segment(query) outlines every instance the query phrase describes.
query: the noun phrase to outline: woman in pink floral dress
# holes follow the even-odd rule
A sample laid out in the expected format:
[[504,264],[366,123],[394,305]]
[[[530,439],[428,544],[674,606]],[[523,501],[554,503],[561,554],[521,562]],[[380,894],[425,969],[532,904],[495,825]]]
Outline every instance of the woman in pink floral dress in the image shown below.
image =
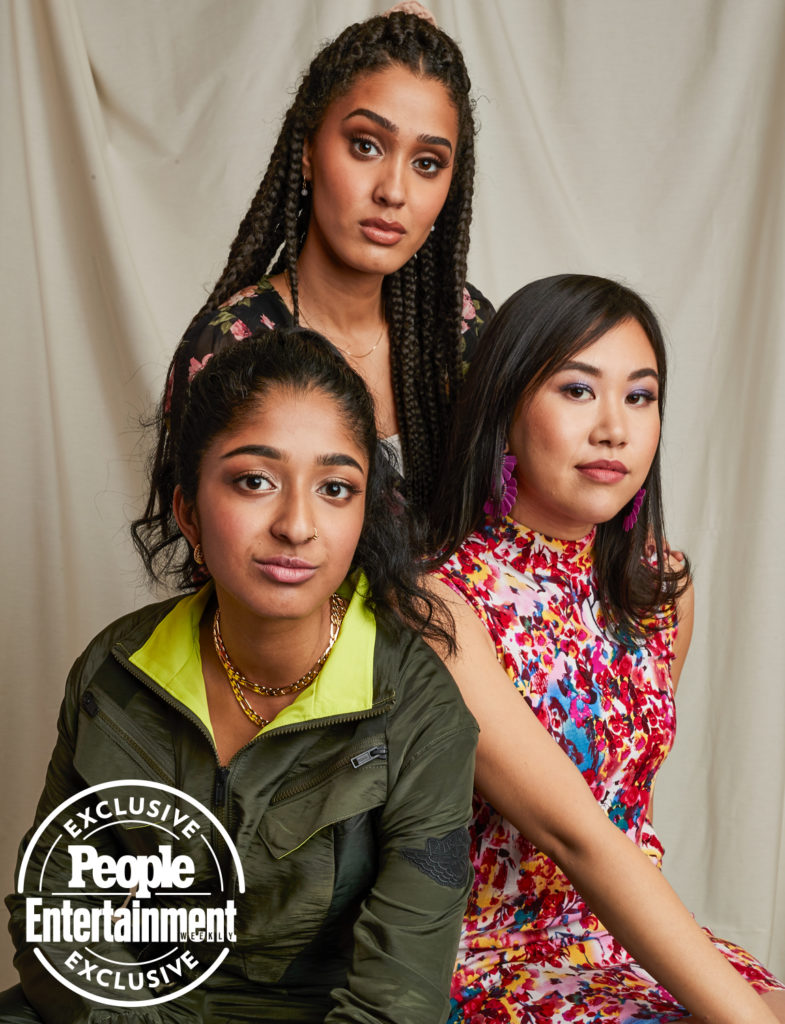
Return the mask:
[[710,936],[695,924],[660,873],[662,850],[650,820],[653,780],[672,743],[675,725],[674,690],[688,647],[693,617],[689,563],[667,558],[663,539],[659,447],[666,369],[662,335],[650,308],[627,288],[602,278],[566,275],[529,284],[502,306],[484,338],[484,358],[472,367],[459,405],[450,466],[436,509],[445,557],[435,587],[452,601],[462,650],[449,664],[481,728],[472,841],[475,881],[467,912],[453,987],[453,1022],[642,1021],[785,1022],[785,989],[759,962],[738,947]]

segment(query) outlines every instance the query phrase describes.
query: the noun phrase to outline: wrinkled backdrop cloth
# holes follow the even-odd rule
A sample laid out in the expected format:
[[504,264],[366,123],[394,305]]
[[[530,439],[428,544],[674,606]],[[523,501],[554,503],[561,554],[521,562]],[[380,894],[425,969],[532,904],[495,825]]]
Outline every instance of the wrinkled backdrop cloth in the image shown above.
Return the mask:
[[[656,819],[667,848],[666,873],[699,920],[755,952],[782,977],[785,973],[785,690],[781,648],[785,410],[785,135],[785,4],[778,0],[451,0],[432,0],[439,23],[462,43],[474,85],[481,135],[470,278],[497,303],[527,280],[564,270],[619,276],[649,297],[662,318],[673,355],[664,463],[670,540],[695,558],[697,606],[695,637],[678,696],[679,738],[656,792]],[[260,177],[295,79],[321,41],[383,7],[374,0],[1,0],[0,13],[3,343],[2,356],[2,674],[0,875],[4,893],[11,887],[16,845],[40,792],[67,668],[93,634],[111,618],[150,599],[128,538],[127,520],[141,510],[144,452],[137,424],[158,395],[174,344],[219,273],[230,241]],[[8,946],[0,944],[0,985],[13,980]]]

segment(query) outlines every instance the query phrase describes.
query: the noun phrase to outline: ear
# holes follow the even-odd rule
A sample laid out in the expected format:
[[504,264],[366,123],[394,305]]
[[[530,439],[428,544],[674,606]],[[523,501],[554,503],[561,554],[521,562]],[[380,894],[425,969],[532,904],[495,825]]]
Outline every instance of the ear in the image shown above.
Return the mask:
[[200,541],[200,529],[195,506],[187,503],[180,485],[175,486],[173,497],[173,514],[180,530],[191,546],[195,548]]
[[311,149],[310,140],[305,139],[303,144],[302,165],[302,176],[305,181],[311,181],[312,176],[311,157]]

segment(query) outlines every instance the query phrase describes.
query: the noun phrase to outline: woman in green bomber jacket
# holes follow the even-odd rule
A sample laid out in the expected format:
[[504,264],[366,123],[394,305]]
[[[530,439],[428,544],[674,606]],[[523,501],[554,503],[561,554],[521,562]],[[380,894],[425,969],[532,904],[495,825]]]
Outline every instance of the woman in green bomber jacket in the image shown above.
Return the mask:
[[[94,974],[78,980],[82,994],[56,980],[29,938],[24,901],[34,883],[8,899],[21,984],[0,997],[1,1021],[98,1022],[341,1021],[434,1024],[447,1018],[449,983],[470,880],[467,833],[477,729],[448,673],[406,621],[431,638],[445,631],[432,620],[433,600],[423,596],[411,552],[411,528],[375,430],[373,404],[363,382],[327,341],[309,330],[268,331],[195,365],[177,442],[173,505],[170,515],[134,523],[134,538],[153,577],[175,575],[187,596],[148,606],[111,624],[89,646],[69,674],[54,751],[33,829],[64,801],[91,786],[128,778],[170,785],[211,810],[237,846],[245,892],[234,877],[237,937],[215,972],[185,993],[160,1002],[165,986],[141,993],[154,1003],[136,1008],[111,1006],[83,994],[105,996]],[[106,863],[159,853],[160,829],[114,826],[100,832]],[[25,879],[44,877],[50,900],[73,884],[73,855],[63,842],[46,857],[34,846]],[[79,944],[82,956],[153,964],[160,950],[101,946]],[[194,868],[201,889],[217,888],[216,867],[205,852]],[[53,944],[42,948],[50,963],[62,962],[63,950]],[[127,900],[144,905],[144,890],[128,887]],[[104,896],[83,894],[84,906],[100,905]]]

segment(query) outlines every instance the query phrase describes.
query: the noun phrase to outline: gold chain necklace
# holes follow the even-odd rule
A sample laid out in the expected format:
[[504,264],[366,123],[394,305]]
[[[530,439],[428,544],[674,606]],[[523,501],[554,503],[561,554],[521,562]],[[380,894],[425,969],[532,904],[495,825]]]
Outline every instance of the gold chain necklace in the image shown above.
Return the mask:
[[[379,335],[375,343],[370,349],[363,353],[359,354],[354,354],[340,345],[333,339],[329,339],[346,357],[357,359],[364,359],[376,350],[383,338],[386,326],[386,322],[383,320]],[[301,299],[299,301],[300,311],[307,326],[312,330],[316,331],[309,319]],[[291,284],[291,278],[288,269],[284,272],[291,296],[293,296]],[[323,331],[316,332],[323,334]]]
[[263,696],[277,697],[294,694],[304,689],[314,681],[324,664],[337,638],[343,618],[348,607],[347,602],[336,594],[331,594],[330,599],[330,636],[328,644],[324,652],[308,672],[293,683],[282,687],[271,687],[248,680],[233,664],[226,650],[220,630],[220,610],[216,609],[213,621],[213,640],[217,655],[226,673],[229,684],[244,714],[255,724],[261,728],[269,724],[269,720],[258,714],[250,704],[242,691],[243,686]]

